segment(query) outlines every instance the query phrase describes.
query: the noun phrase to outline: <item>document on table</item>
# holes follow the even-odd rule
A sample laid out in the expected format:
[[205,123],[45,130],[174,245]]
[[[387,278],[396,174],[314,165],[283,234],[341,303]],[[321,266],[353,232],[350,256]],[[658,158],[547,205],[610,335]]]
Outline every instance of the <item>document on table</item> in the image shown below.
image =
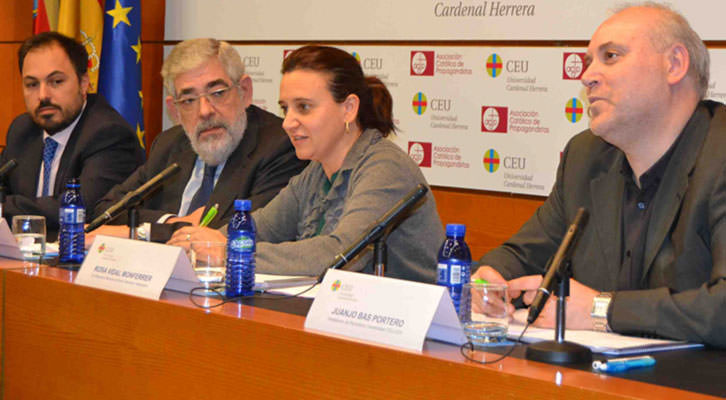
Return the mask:
[[[621,335],[616,333],[601,332],[586,330],[574,330],[566,329],[564,340],[589,347],[593,352],[610,356],[621,355],[621,356],[643,354],[664,351],[694,348],[703,348],[702,344],[662,339],[653,339]],[[547,340],[554,340],[555,334],[553,329],[536,328],[529,326],[521,342],[530,343]],[[511,339],[518,339],[524,327],[522,322],[526,320],[526,310],[518,310],[515,314],[514,320],[510,324],[507,336]]]

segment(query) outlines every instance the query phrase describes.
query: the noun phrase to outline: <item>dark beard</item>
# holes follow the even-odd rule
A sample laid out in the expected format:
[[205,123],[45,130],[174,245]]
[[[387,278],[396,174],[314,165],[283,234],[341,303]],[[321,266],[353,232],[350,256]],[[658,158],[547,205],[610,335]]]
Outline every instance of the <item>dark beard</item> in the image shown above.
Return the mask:
[[[51,136],[61,131],[71,125],[74,120],[78,117],[82,109],[82,106],[80,107],[69,115],[65,115],[60,107],[48,101],[41,101],[36,110],[36,114],[33,115],[34,122],[47,132]],[[63,117],[59,122],[55,122],[50,119],[46,119],[37,115],[37,110],[43,107],[46,107],[51,106],[60,111]]]

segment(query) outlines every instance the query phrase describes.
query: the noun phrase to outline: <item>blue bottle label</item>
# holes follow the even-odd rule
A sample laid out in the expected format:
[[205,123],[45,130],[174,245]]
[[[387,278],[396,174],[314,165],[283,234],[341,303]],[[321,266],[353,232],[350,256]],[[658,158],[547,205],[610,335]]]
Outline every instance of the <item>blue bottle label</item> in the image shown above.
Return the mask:
[[231,250],[235,251],[246,252],[254,252],[255,248],[255,242],[252,236],[242,234],[236,238],[232,239],[230,242],[230,246]]
[[59,217],[60,223],[64,224],[68,224],[85,223],[85,209],[81,208],[72,208],[68,207],[66,208],[60,208]]
[[450,274],[449,283],[452,284],[462,284],[461,273],[462,266],[457,264],[450,264]]
[[444,263],[438,263],[437,272],[437,281],[439,284],[443,284],[447,283],[448,268],[448,264]]

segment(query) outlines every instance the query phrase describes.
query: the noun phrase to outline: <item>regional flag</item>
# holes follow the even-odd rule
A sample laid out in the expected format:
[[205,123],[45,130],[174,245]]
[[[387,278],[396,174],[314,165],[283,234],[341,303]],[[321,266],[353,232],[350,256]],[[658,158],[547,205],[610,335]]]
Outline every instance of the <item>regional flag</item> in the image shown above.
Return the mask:
[[140,40],[141,28],[141,17],[140,0],[106,0],[104,19],[103,49],[99,79],[99,91],[118,112],[135,128],[141,145],[145,147],[141,77],[141,44]]

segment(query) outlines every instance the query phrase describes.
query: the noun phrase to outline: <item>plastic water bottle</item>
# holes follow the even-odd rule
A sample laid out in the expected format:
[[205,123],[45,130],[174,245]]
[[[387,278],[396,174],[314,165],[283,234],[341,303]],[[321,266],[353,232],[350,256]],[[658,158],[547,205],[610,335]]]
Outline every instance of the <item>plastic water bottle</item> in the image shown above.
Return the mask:
[[85,214],[85,207],[81,197],[80,186],[78,179],[73,178],[68,181],[66,187],[66,191],[62,194],[59,212],[59,221],[60,225],[59,236],[59,262],[63,264],[79,264],[83,262],[85,251],[85,236],[84,232]]
[[225,283],[226,297],[248,296],[254,294],[255,276],[256,227],[250,213],[251,200],[238,200],[234,201],[235,212],[228,225],[227,257]]
[[466,229],[465,225],[461,224],[447,224],[446,229],[446,239],[439,251],[438,255],[437,284],[447,287],[457,313],[460,314],[460,306],[462,286],[470,281],[471,255],[468,247],[464,240]]

